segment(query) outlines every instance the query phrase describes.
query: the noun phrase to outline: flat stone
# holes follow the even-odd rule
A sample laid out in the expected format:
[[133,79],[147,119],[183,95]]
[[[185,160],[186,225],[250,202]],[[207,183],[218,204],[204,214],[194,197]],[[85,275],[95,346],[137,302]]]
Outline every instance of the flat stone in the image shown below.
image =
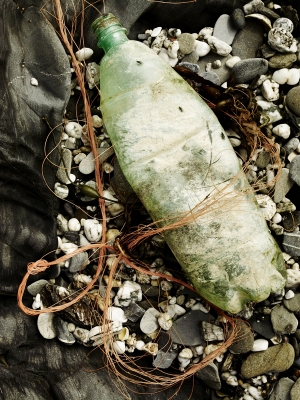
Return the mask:
[[294,297],[293,297],[290,299],[284,299],[283,304],[284,302],[284,305],[288,310],[292,312],[296,312],[300,311],[300,293],[295,293]]
[[279,203],[286,195],[287,194],[294,184],[289,175],[289,169],[285,168],[282,168],[282,170],[281,174],[277,179],[275,184],[275,188],[274,195],[273,199],[275,203]]
[[220,81],[219,77],[216,72],[210,71],[208,72],[199,72],[198,75],[211,82],[217,85],[220,85]]
[[41,279],[31,284],[27,287],[27,291],[33,296],[36,296],[42,289],[45,285],[49,283],[47,280]]
[[174,343],[182,344],[185,346],[189,346],[204,345],[205,343],[200,333],[200,325],[201,321],[205,321],[210,322],[214,319],[210,314],[202,312],[201,310],[194,310],[189,312],[174,322],[172,327],[169,331],[170,336]]
[[82,252],[75,255],[70,259],[69,270],[72,273],[79,272],[77,271],[84,270],[89,263],[89,257],[87,252]]
[[157,341],[159,350],[163,351],[164,352],[168,352],[170,351],[172,347],[172,343],[173,343],[169,334],[169,333],[162,330],[161,330],[158,336]]
[[221,67],[217,69],[216,68],[213,72],[218,75],[221,84],[227,81],[229,78],[231,74],[231,69],[226,66],[226,61],[230,59],[233,56],[229,55],[225,57],[220,57],[218,54],[211,52],[209,54],[204,57],[200,58],[196,65],[198,65],[200,69],[200,73],[205,72],[206,65],[209,63],[213,64],[216,60],[220,60],[221,62]]
[[294,381],[289,378],[285,377],[279,380],[276,384],[273,391],[270,396],[269,400],[290,400],[290,391],[293,385],[294,385]]
[[300,86],[297,86],[293,88],[287,93],[286,100],[286,104],[290,110],[294,113],[299,117],[300,115]]
[[283,306],[282,306],[278,304],[272,309],[271,316],[271,320],[274,332],[279,335],[288,334],[294,333],[296,330],[298,325],[298,321],[294,314],[289,311]]
[[217,20],[215,24],[213,32],[213,36],[214,36],[219,39],[230,45],[231,45],[233,41],[238,29],[235,27],[231,18],[228,14],[222,14]]
[[294,357],[295,355],[293,347],[288,343],[284,343],[277,345],[273,346],[264,351],[250,354],[242,364],[241,371],[242,376],[247,379],[260,375],[268,373],[273,372],[277,373],[285,371],[290,368],[294,361]]
[[238,8],[237,8],[235,9],[234,9],[231,15],[232,24],[239,30],[243,29],[245,26],[246,22],[244,13],[242,9]]
[[[196,63],[189,62],[183,61],[179,63],[178,66],[180,66],[190,69],[192,72],[197,73],[199,72],[199,65]],[[197,60],[198,62],[198,58],[199,58],[198,56]]]
[[299,400],[300,398],[300,378],[298,378],[291,389],[290,394],[290,400]]
[[210,388],[216,390],[220,390],[222,386],[217,366],[213,363],[211,363],[206,366],[195,373],[196,378],[200,379],[201,380]]
[[229,348],[229,351],[234,354],[244,354],[250,351],[253,347],[254,340],[254,336],[252,331],[248,324],[246,323],[242,320],[237,320],[236,322],[238,334],[236,338]]
[[271,319],[270,315],[259,315],[255,314],[255,315],[251,317],[248,321],[254,332],[258,333],[262,336],[267,339],[272,339],[275,335],[275,333],[272,326]]
[[159,288],[156,286],[149,285],[143,284],[141,286],[143,294],[147,297],[157,297],[159,293]]
[[283,237],[283,241],[282,243],[284,251],[286,252],[293,257],[297,257],[300,256],[300,232],[298,231],[296,232],[284,232]]
[[234,75],[236,83],[245,83],[253,79],[258,75],[264,75],[268,70],[268,63],[266,59],[260,58],[252,58],[250,59],[242,60],[238,62],[233,66],[232,71]]
[[264,29],[263,25],[259,22],[253,19],[246,21],[245,27],[239,31],[236,35],[234,40],[232,44],[232,56],[239,56],[242,60],[256,57],[259,49],[263,44],[264,33]]
[[271,158],[270,153],[266,151],[261,151],[263,152],[260,152],[257,158],[256,163],[257,167],[261,168],[265,168],[269,163]]
[[290,164],[289,175],[292,181],[296,183],[299,187],[300,185],[300,155],[299,155],[295,157],[294,157]]
[[54,326],[57,334],[57,338],[63,343],[67,345],[71,345],[75,343],[75,339],[71,332],[69,331],[67,325],[69,324],[56,315],[55,316],[53,320]]
[[127,307],[123,307],[125,317],[127,317],[130,321],[135,322],[142,318],[142,317],[145,313],[145,309],[141,307],[140,306],[140,305],[134,302],[133,302]]
[[45,339],[52,339],[56,337],[56,331],[53,323],[54,313],[48,312],[49,313],[44,313],[39,315],[37,321],[37,326],[40,333]]
[[295,54],[291,53],[286,53],[288,54],[277,54],[272,57],[268,60],[269,62],[269,67],[272,68],[277,69],[286,68],[290,68],[293,64],[293,63],[297,61],[297,57]]
[[188,33],[183,33],[178,37],[179,49],[182,54],[189,54],[193,51],[195,43],[195,39],[192,34]]
[[154,367],[162,369],[166,369],[170,367],[177,356],[178,355],[178,351],[174,351],[176,350],[167,352],[161,351],[159,351],[156,356],[152,364]]
[[160,314],[159,311],[153,308],[149,308],[145,313],[142,318],[140,322],[140,328],[143,333],[147,334],[151,334],[155,332],[159,327],[158,320],[157,322],[157,318]]

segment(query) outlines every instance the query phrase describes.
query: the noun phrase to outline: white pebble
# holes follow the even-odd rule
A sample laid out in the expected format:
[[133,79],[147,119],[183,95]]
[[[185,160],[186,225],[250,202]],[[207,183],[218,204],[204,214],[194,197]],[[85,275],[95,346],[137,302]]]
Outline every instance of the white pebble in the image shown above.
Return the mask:
[[274,81],[281,85],[286,83],[289,77],[289,71],[287,68],[284,68],[277,70],[273,73],[272,78]]
[[145,343],[145,342],[141,340],[137,340],[136,343],[136,345],[135,346],[137,350],[141,350],[140,351],[144,349]]
[[[103,193],[103,198],[104,196],[106,200],[105,201],[105,205],[116,204],[118,204],[113,202],[118,201],[118,199],[112,194],[110,190],[104,190]],[[111,200],[113,201],[110,201]]]
[[142,291],[141,287],[138,283],[131,281],[125,281],[119,289],[117,293],[118,298],[122,300],[130,299],[133,298],[137,301],[141,301],[142,299]]
[[53,322],[54,314],[55,313],[48,312],[39,315],[37,321],[37,326],[40,333],[45,339],[52,339],[56,337],[56,333]]
[[125,353],[126,346],[124,341],[114,341],[112,345],[113,348],[116,353],[120,355]]
[[173,59],[177,59],[177,55],[179,48],[179,43],[177,39],[176,41],[172,41],[169,46],[168,49],[168,56]]
[[294,27],[293,23],[290,19],[286,18],[279,18],[275,20],[273,24],[273,28],[280,27],[278,28],[283,28],[287,31],[291,33],[293,31]]
[[72,122],[68,122],[65,126],[65,130],[68,135],[74,138],[79,139],[81,138],[82,134],[83,128],[79,123],[71,121]]
[[158,36],[162,29],[162,27],[157,27],[153,29],[151,34],[151,38],[152,37],[154,38]]
[[275,50],[285,53],[296,53],[297,51],[297,41],[295,40],[290,32],[286,31],[286,29],[278,27],[275,27],[270,30],[268,34],[268,44]]
[[[278,224],[282,221],[282,217],[281,214],[277,213],[273,216],[272,221],[273,223]],[[272,176],[273,178],[273,175]]]
[[173,37],[177,37],[178,38],[181,34],[181,30],[179,29],[174,28],[170,28],[168,31],[169,35]]
[[32,305],[32,309],[36,310],[41,308],[42,304],[39,292],[36,296],[34,301]]
[[89,330],[78,327],[77,326],[73,332],[74,337],[80,341],[84,343],[87,343],[89,340]]
[[261,394],[261,391],[257,388],[253,386],[250,386],[248,389],[250,395],[256,400],[264,400],[264,399]]
[[127,322],[127,318],[125,316],[124,312],[121,308],[112,306],[111,306],[107,308],[107,318],[111,321],[118,321],[124,323],[122,322]]
[[107,205],[107,209],[109,213],[112,217],[114,217],[124,212],[125,208],[122,204],[118,203],[114,203],[108,206]]
[[76,250],[77,250],[78,247],[79,246],[73,243],[67,242],[69,243],[61,243],[60,248],[65,254],[69,254]]
[[157,321],[161,328],[167,331],[171,329],[173,323],[171,318],[169,314],[167,313],[162,313],[158,316]]
[[232,49],[232,47],[225,42],[213,36],[210,36],[207,41],[212,50],[213,51],[218,54],[225,57],[229,55],[231,53]]
[[68,225],[69,231],[79,232],[81,228],[81,225],[78,219],[76,218],[72,218],[68,221]]
[[299,269],[295,269],[292,267],[291,269],[287,269],[287,277],[286,288],[290,288],[297,287],[300,283],[300,273]]
[[232,387],[238,386],[238,381],[236,376],[232,376],[232,375],[226,379],[226,383],[231,386],[234,386]]
[[36,78],[31,78],[30,81],[31,85],[34,86],[38,86],[38,82]]
[[194,49],[195,53],[200,57],[203,57],[209,53],[211,49],[210,47],[206,42],[202,41],[195,40],[195,45]]
[[229,68],[233,68],[233,67],[237,62],[241,61],[240,57],[236,56],[234,56],[232,57],[226,61],[226,66]]
[[276,135],[282,137],[283,139],[287,139],[290,135],[290,126],[287,124],[280,124],[278,125],[272,129],[272,132]]
[[69,190],[67,185],[62,184],[58,182],[56,182],[54,186],[54,192],[59,198],[63,199],[67,198],[69,194]]
[[213,28],[211,27],[206,27],[202,29],[201,29],[199,33],[199,39],[207,40],[211,35],[212,37],[213,32]]
[[77,60],[81,62],[82,61],[90,58],[93,54],[94,53],[92,49],[88,48],[83,48],[79,50],[75,53]]
[[290,290],[288,290],[285,294],[285,299],[290,299],[294,297],[295,295],[294,291]]
[[297,68],[291,68],[289,71],[289,75],[286,83],[289,85],[295,85],[299,83],[299,69]]
[[101,118],[97,115],[93,115],[92,118],[92,123],[93,127],[98,128],[102,127],[103,126],[103,122],[102,118]]
[[86,219],[84,222],[84,229],[85,235],[88,241],[92,243],[95,242],[99,242],[101,238],[102,234],[102,225],[98,220],[92,219]]
[[261,88],[262,95],[263,95],[266,100],[271,101],[275,101],[279,99],[279,84],[272,79],[266,79],[262,84],[260,88]]
[[263,351],[267,349],[269,345],[268,340],[264,339],[257,339],[255,340],[254,341],[252,351],[254,352]]
[[76,325],[73,323],[69,323],[68,322],[67,327],[69,331],[69,332],[73,333],[76,328]]
[[84,153],[80,153],[76,155],[73,159],[75,163],[76,164],[78,165],[85,157],[86,159],[86,154]]
[[62,214],[58,214],[56,219],[57,221],[57,225],[60,231],[64,232],[68,231],[68,221]]

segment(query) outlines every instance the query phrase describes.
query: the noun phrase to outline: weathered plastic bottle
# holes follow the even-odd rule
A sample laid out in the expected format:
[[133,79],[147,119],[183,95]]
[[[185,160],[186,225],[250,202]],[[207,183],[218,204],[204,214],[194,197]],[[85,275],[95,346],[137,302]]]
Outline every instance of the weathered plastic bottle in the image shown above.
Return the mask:
[[284,286],[286,273],[282,253],[270,233],[255,198],[232,147],[215,115],[198,95],[180,76],[149,48],[141,43],[127,39],[124,29],[112,14],[106,14],[94,21],[92,28],[98,39],[98,46],[106,51],[100,65],[100,75],[101,109],[106,127],[124,174],[153,219],[162,226],[174,221],[172,217],[185,215],[190,212],[195,217],[187,225],[164,233],[166,241],[197,291],[206,299],[222,309],[235,313],[239,312],[248,301],[261,301],[267,298],[271,292],[276,292]]

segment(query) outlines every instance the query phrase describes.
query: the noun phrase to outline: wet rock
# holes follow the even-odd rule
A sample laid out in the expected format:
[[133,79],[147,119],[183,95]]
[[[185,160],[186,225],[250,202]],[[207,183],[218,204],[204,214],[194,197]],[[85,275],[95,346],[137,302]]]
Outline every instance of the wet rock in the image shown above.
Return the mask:
[[293,364],[294,360],[294,350],[292,346],[288,343],[285,343],[273,346],[262,352],[254,353],[249,355],[245,361],[243,361],[241,369],[241,373],[244,378],[248,379],[253,377],[271,372],[282,372],[287,370]]
[[238,333],[237,337],[234,342],[230,345],[229,350],[231,353],[236,354],[244,354],[252,350],[254,341],[254,336],[252,331],[248,324],[241,320],[236,321]]
[[206,366],[195,373],[196,378],[200,379],[201,380],[210,388],[216,390],[220,390],[222,386],[217,366],[213,363],[211,363]]
[[290,400],[298,400],[300,397],[300,378],[298,378],[291,389],[290,394]]
[[232,20],[228,14],[222,14],[217,20],[215,24],[213,32],[213,36],[223,41],[229,45],[231,45],[237,32],[237,29],[233,24]]
[[255,58],[260,47],[263,45],[264,29],[261,23],[255,20],[250,20],[246,21],[245,27],[237,33],[234,40],[232,44],[232,56],[238,56],[243,59]]
[[294,183],[291,179],[289,175],[289,169],[285,168],[282,168],[282,170],[281,174],[277,180],[276,179],[274,195],[273,199],[275,203],[279,203],[286,195],[292,187]]
[[253,79],[258,75],[261,75],[266,73],[268,69],[268,64],[267,60],[260,58],[252,58],[250,59],[242,60],[235,64],[232,69],[235,79],[237,83],[244,83],[249,81]]
[[296,232],[284,232],[283,237],[283,241],[282,243],[284,251],[286,252],[293,257],[295,256],[296,257],[300,256],[300,232],[298,231]]
[[299,312],[300,310],[300,293],[295,293],[294,297],[293,297],[289,299],[284,299],[283,304],[284,302],[284,305],[289,311],[294,312]]
[[277,54],[273,56],[268,60],[269,62],[269,67],[272,68],[277,69],[286,68],[290,68],[293,64],[293,63],[297,61],[297,57],[295,54],[291,53],[287,54]]
[[235,9],[234,9],[231,15],[232,24],[239,30],[240,30],[245,27],[246,22],[244,13],[242,9],[238,8],[237,8]]
[[288,334],[294,333],[296,330],[298,325],[298,321],[294,314],[288,311],[285,307],[278,304],[272,309],[271,316],[271,320],[274,332],[279,335]]
[[289,378],[285,377],[279,380],[276,384],[273,391],[270,396],[270,400],[290,400],[290,391],[293,385],[294,385],[294,381]]

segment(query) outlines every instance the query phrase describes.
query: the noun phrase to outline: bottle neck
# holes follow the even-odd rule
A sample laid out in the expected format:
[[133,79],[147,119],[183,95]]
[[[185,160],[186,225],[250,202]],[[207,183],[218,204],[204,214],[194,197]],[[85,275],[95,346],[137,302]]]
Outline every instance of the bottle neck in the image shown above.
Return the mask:
[[111,14],[105,14],[93,22],[92,29],[98,40],[97,46],[102,49],[107,53],[110,49],[123,43],[129,40],[126,35],[126,29],[122,27],[117,19]]

